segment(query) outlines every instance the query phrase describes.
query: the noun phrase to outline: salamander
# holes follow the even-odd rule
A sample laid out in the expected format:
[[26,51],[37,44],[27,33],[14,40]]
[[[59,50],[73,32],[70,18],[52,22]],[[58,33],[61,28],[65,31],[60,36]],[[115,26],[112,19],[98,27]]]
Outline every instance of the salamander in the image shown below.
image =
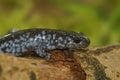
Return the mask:
[[0,38],[0,53],[9,53],[15,56],[18,56],[23,55],[27,52],[34,52],[39,56],[44,58],[48,58],[47,59],[51,57],[51,53],[50,55],[49,50],[60,49],[60,50],[69,49],[67,50],[74,49],[79,49],[88,47],[90,43],[90,40],[85,36],[84,35],[84,34],[80,32],[68,31],[63,30],[49,29],[33,28],[32,29],[28,29],[20,30],[13,32],[10,33]]

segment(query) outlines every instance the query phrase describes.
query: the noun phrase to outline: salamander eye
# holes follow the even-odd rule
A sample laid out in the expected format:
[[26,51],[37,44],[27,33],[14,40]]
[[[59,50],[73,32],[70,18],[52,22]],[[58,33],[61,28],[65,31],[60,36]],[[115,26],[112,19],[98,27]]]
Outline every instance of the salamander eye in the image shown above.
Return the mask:
[[78,40],[74,40],[75,43],[80,43],[80,40],[76,39]]

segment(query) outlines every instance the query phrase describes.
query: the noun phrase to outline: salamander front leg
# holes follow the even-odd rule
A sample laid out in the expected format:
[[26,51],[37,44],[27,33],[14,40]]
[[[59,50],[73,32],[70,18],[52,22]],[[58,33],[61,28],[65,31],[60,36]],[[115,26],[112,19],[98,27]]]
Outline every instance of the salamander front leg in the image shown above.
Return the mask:
[[51,56],[51,54],[42,49],[39,49],[39,48],[35,51],[37,54],[38,55],[41,57],[46,58],[44,59],[49,59]]

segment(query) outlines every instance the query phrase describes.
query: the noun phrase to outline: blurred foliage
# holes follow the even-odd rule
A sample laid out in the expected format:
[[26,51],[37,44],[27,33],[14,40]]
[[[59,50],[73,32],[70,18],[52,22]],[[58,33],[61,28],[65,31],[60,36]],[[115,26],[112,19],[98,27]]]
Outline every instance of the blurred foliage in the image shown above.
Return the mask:
[[3,35],[9,31],[14,28],[22,29],[29,28],[37,27],[42,28],[51,28],[68,30],[72,30],[78,32],[80,31],[84,33],[89,37],[90,37],[92,47],[93,46],[97,46],[111,44],[119,43],[120,41],[120,0],[0,0],[0,32],[1,36]]

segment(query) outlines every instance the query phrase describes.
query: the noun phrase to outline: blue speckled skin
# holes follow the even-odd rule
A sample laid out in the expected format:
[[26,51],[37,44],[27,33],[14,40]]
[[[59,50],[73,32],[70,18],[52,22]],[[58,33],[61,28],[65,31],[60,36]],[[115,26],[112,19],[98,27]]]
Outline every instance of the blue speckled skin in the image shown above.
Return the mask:
[[48,58],[50,58],[51,54],[47,52],[50,50],[57,49],[77,49],[84,48],[88,46],[90,42],[89,39],[80,32],[81,33],[78,33],[70,31],[57,30],[51,29],[46,29],[32,28],[34,29],[19,30],[21,31],[11,32],[10,34],[3,36],[5,37],[0,38],[0,53],[10,53],[16,56],[20,56],[24,54],[26,52],[30,52],[32,51],[37,52],[35,53],[41,57]]

